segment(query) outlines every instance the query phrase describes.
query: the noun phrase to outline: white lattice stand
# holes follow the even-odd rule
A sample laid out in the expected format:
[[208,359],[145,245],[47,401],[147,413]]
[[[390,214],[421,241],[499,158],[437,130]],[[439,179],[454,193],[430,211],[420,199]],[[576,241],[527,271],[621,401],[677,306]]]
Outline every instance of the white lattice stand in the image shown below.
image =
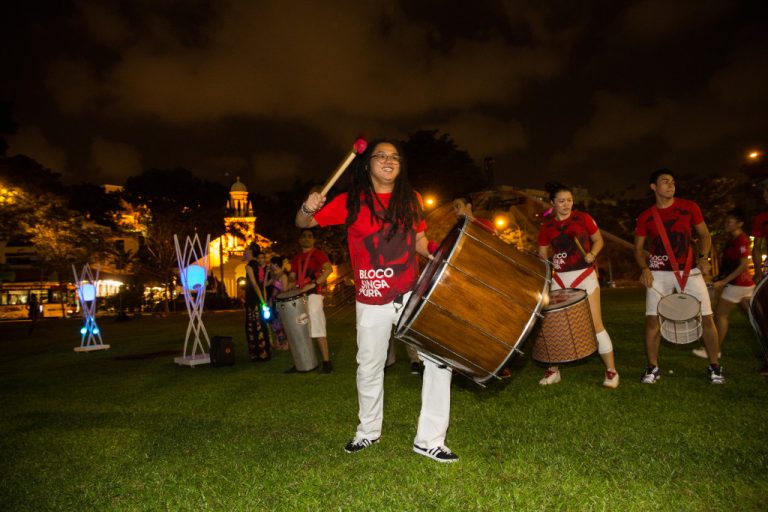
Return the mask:
[[88,264],[86,263],[79,277],[74,265],[72,267],[77,287],[78,296],[84,320],[84,325],[80,328],[81,338],[81,343],[79,347],[75,347],[73,351],[80,352],[84,352],[109,349],[110,345],[103,343],[100,330],[96,322],[97,294],[97,285],[99,273],[99,268],[96,269],[96,276],[94,277]]
[[180,275],[186,306],[190,319],[187,329],[182,356],[173,359],[179,365],[193,366],[210,363],[210,356],[203,344],[204,339],[208,352],[210,348],[210,340],[202,320],[203,309],[206,287],[206,281],[209,269],[208,254],[208,249],[210,242],[210,234],[206,238],[205,245],[202,245],[199,237],[196,233],[193,238],[187,237],[182,251],[179,243],[178,236],[174,234],[174,239]]

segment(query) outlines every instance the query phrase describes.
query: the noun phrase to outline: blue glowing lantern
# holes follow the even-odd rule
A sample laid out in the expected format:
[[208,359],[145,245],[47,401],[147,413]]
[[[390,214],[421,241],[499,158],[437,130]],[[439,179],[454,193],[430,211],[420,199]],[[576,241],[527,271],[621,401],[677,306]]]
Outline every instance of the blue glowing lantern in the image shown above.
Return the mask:
[[[189,265],[185,270],[182,276],[182,284],[190,290],[195,290],[204,286],[206,278],[206,273],[205,269],[198,265]],[[184,275],[186,275],[186,283],[185,280]]]
[[270,320],[271,316],[271,311],[269,307],[265,304],[264,304],[260,307],[262,307],[262,316],[263,320],[267,321]]
[[86,283],[81,285],[80,292],[83,300],[89,302],[95,300],[96,296],[96,289],[94,285],[90,283]]

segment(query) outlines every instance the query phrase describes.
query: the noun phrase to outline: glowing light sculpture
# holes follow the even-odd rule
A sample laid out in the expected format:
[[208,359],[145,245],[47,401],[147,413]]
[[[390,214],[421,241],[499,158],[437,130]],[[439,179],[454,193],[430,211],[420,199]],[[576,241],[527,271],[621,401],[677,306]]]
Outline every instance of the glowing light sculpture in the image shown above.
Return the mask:
[[194,237],[187,237],[182,251],[177,234],[174,239],[181,282],[187,309],[190,319],[187,329],[182,356],[173,359],[179,365],[193,366],[210,363],[210,356],[203,344],[204,340],[208,351],[210,350],[210,339],[203,323],[202,317],[206,288],[206,279],[209,271],[208,250],[210,243],[210,235],[207,235],[205,244],[201,243],[199,236],[195,233]]
[[77,352],[84,352],[98,350],[107,350],[111,346],[103,343],[101,332],[96,322],[97,296],[97,285],[99,274],[99,267],[96,268],[96,275],[94,277],[88,264],[86,263],[78,277],[74,264],[72,267],[77,289],[77,293],[81,308],[84,320],[84,325],[80,328],[81,340],[80,346],[73,349]]

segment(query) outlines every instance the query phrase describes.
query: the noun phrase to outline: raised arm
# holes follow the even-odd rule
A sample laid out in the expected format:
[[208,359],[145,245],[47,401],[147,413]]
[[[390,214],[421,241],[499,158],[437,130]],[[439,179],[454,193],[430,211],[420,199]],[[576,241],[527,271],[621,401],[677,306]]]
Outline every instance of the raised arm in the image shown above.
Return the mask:
[[314,214],[326,203],[326,197],[316,192],[312,192],[302,204],[295,217],[295,223],[298,228],[310,228],[318,225],[314,218]]

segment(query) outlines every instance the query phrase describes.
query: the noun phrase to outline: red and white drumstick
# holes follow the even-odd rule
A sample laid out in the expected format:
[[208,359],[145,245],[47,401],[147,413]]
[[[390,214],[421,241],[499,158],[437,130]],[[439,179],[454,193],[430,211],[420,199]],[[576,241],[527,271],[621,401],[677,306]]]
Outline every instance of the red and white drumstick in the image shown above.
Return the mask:
[[328,192],[335,183],[341,176],[354,159],[356,155],[363,153],[367,147],[367,142],[364,138],[359,138],[354,142],[353,147],[325,184],[320,193],[322,196],[326,196]]

